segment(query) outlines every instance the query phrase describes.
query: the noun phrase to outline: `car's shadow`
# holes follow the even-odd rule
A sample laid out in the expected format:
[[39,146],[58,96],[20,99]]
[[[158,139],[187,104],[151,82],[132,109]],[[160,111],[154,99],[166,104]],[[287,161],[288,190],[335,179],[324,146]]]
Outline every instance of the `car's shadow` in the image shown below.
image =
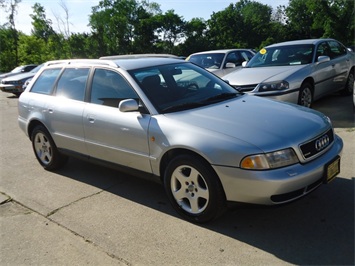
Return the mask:
[[[288,263],[300,265],[354,265],[354,197],[355,177],[351,180],[340,177],[329,184],[322,186],[309,195],[295,202],[289,204],[273,207],[237,204],[229,208],[227,212],[216,220],[206,224],[191,226],[200,226],[270,253]],[[100,188],[107,192],[175,217],[179,217],[169,203],[162,185],[116,171],[71,158],[67,165],[57,173],[87,184]]]

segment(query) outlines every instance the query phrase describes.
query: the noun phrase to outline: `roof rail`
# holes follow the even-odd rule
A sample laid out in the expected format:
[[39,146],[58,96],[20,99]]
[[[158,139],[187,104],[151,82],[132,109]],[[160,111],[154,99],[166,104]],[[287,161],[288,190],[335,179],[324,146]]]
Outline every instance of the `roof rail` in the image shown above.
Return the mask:
[[110,60],[117,59],[130,59],[145,58],[149,57],[162,58],[179,58],[178,56],[170,54],[128,54],[126,55],[119,55],[105,56],[98,58],[101,59],[112,59]]
[[74,64],[87,63],[105,65],[116,67],[119,67],[114,62],[110,61],[105,61],[97,59],[65,59],[61,60],[57,60],[49,61],[45,63],[45,66],[49,66],[59,64],[69,64],[67,65]]

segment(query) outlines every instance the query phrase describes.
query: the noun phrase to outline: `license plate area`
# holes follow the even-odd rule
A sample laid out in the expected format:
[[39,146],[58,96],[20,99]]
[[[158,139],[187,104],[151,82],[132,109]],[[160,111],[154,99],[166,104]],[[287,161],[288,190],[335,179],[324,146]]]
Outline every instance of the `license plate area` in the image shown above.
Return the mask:
[[334,180],[336,176],[340,173],[340,156],[337,156],[330,162],[325,165],[325,170],[324,183],[328,183]]

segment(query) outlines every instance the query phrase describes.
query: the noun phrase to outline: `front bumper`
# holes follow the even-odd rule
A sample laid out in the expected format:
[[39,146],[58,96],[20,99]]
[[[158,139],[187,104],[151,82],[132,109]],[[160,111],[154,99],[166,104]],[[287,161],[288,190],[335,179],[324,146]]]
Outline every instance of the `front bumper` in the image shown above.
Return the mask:
[[23,91],[22,85],[5,84],[3,84],[0,86],[0,90],[4,92],[13,93],[22,93]]
[[213,166],[217,174],[220,178],[223,187],[228,201],[251,203],[257,204],[272,205],[288,202],[304,196],[316,188],[323,183],[325,172],[325,165],[341,154],[343,146],[343,141],[336,134],[334,142],[331,148],[319,157],[305,164],[297,164],[277,169],[260,171],[255,171],[223,166]]

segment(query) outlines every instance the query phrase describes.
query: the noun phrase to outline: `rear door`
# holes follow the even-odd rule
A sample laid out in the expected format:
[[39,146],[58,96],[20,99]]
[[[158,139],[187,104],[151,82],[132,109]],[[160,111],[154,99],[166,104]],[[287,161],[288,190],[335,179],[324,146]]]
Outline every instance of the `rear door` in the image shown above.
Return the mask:
[[335,41],[330,41],[328,42],[330,49],[330,53],[331,61],[332,61],[335,72],[334,85],[333,91],[342,89],[345,85],[347,80],[348,74],[348,72],[350,68],[350,59],[348,58],[348,54],[346,48],[338,42],[334,40]]
[[85,91],[90,68],[76,68],[65,68],[60,77],[54,92],[55,97],[46,103],[46,113],[48,117],[47,119],[52,135],[58,148],[66,149],[85,154],[86,150],[84,138],[82,114],[86,104],[84,101]]
[[327,56],[331,57],[329,44],[325,41],[318,45],[316,52],[315,65],[314,63],[313,75],[315,80],[315,84],[314,99],[317,99],[333,90],[334,90],[336,75],[335,64],[331,58],[330,61],[318,63],[318,56]]

